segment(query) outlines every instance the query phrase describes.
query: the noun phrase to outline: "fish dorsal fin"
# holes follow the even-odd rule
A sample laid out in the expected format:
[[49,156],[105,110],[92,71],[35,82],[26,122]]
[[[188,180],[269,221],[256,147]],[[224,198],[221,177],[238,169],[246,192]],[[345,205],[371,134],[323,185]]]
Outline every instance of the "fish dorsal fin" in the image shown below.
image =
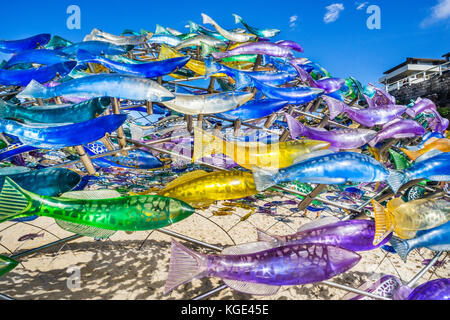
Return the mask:
[[31,171],[31,169],[27,167],[23,167],[17,166],[15,167],[9,167],[1,168],[0,171],[0,176],[7,176],[11,175],[20,174],[26,173]]
[[267,250],[274,248],[272,247],[274,246],[269,243],[264,241],[257,241],[259,242],[255,242],[240,244],[235,246],[231,246],[224,249],[221,253],[223,255],[234,255],[249,254]]
[[[280,286],[274,286],[262,284],[239,281],[226,279],[223,279],[224,283],[228,286],[234,290],[244,293],[254,295],[268,296],[273,295],[279,290]],[[249,254],[266,250],[273,248],[273,246],[266,242],[261,241],[259,242],[255,242],[242,244],[225,248],[222,252],[223,255],[230,255]]]
[[302,225],[298,230],[298,232],[302,232],[308,230],[314,229],[319,227],[335,223],[341,220],[335,217],[324,217],[326,218],[319,219],[309,223]]
[[89,237],[96,238],[106,239],[110,237],[117,232],[114,230],[109,230],[95,227],[78,224],[61,220],[54,219],[59,227],[67,231],[77,234]]
[[0,277],[15,268],[15,267],[20,263],[8,257],[1,255],[0,256]]
[[300,155],[294,159],[293,164],[297,164],[314,158],[331,154],[336,153],[330,150],[319,150],[309,153]]
[[389,212],[392,212],[400,206],[404,204],[405,202],[400,198],[395,198],[393,199],[387,203],[387,208]]
[[442,151],[435,149],[434,149],[418,157],[415,161],[416,164],[424,161],[434,157],[438,155],[443,153]]
[[192,172],[187,173],[180,177],[179,177],[167,184],[164,190],[167,190],[178,186],[189,181],[202,177],[209,174],[208,172],[201,170],[197,170]]
[[122,197],[120,193],[114,190],[92,190],[88,191],[84,190],[85,191],[73,191],[67,192],[61,195],[61,197],[65,198],[76,199],[82,199],[89,200],[104,199],[117,198]]

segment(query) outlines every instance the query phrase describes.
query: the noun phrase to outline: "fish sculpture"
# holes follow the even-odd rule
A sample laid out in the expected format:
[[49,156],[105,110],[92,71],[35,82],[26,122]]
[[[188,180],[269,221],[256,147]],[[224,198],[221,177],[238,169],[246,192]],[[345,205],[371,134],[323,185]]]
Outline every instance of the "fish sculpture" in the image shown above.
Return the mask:
[[445,138],[439,139],[433,139],[433,138],[426,141],[422,148],[416,151],[414,150],[409,150],[405,148],[401,148],[401,151],[405,153],[410,159],[414,161],[421,156],[422,156],[433,150],[438,150],[445,153],[450,151],[450,139]]
[[232,159],[242,167],[249,169],[256,165],[260,167],[277,169],[287,167],[293,164],[297,160],[306,154],[316,151],[328,148],[330,143],[321,141],[307,140],[282,142],[271,144],[266,144],[259,142],[228,142],[205,131],[195,126],[194,131],[194,142],[193,161],[200,159],[208,155],[221,153],[226,155]]
[[413,106],[410,108],[406,110],[406,114],[413,118],[417,116],[421,113],[427,110],[437,110],[437,108],[433,101],[429,99],[425,98],[421,98],[419,97],[415,102]]
[[180,221],[188,217],[194,213],[194,208],[179,200],[166,197],[149,195],[145,196],[135,196],[108,198],[95,198],[95,192],[91,193],[94,199],[77,199],[77,192],[67,193],[60,197],[39,196],[21,188],[9,178],[5,177],[1,184],[0,199],[0,205],[4,208],[0,214],[0,222],[32,215],[51,217],[58,221],[107,230],[138,231],[158,229]]
[[310,86],[316,88],[323,89],[326,94],[329,94],[338,91],[345,83],[345,79],[333,78],[322,78],[319,80],[314,80],[308,72],[303,69],[303,65],[299,66],[294,63],[291,63],[293,67],[297,70],[301,80],[306,83]]
[[[370,293],[383,297],[390,299],[398,300],[402,300],[410,294],[412,290],[408,287],[403,285],[402,281],[396,277],[391,275],[384,275],[377,279],[370,279],[362,285],[358,287],[358,290],[364,291]],[[357,293],[349,292],[339,300],[374,300],[374,298],[362,295],[358,295]]]
[[40,34],[29,38],[18,40],[0,40],[0,52],[7,53],[14,53],[21,52],[27,50],[34,49],[39,46],[45,46],[49,42],[51,38],[51,34]]
[[331,147],[343,150],[357,149],[365,145],[375,137],[377,133],[375,131],[367,129],[353,129],[331,130],[329,131],[323,128],[314,128],[306,126],[301,123],[289,114],[285,113],[286,120],[288,124],[291,138],[294,139],[304,136],[313,140],[329,141]]
[[8,257],[1,255],[0,256],[0,277],[6,274],[15,268],[15,267],[20,263]]
[[434,150],[429,152],[433,157],[423,160],[420,158],[417,159],[414,165],[392,174],[395,178],[390,179],[388,182],[395,193],[397,193],[400,187],[408,182],[413,180],[426,179],[433,181],[450,181],[450,153],[444,153]]
[[407,298],[407,300],[450,300],[450,279],[446,278],[442,279],[437,279],[429,281],[415,288]]
[[[300,229],[297,233],[283,236],[271,235],[259,229],[257,230],[258,236],[258,241],[263,241],[268,242],[274,246],[281,246],[291,244],[305,244],[310,243],[328,245],[339,247],[353,251],[370,251],[382,246],[389,241],[390,237],[385,238],[382,243],[377,244],[376,246],[372,244],[375,233],[375,222],[368,220],[358,220],[342,221],[324,218],[315,221]],[[325,220],[323,225],[315,223]]]
[[236,82],[236,89],[240,90],[246,87],[255,86],[251,80],[254,79],[264,83],[267,83],[274,86],[278,85],[282,85],[286,83],[295,79],[297,75],[288,72],[280,71],[282,72],[252,71],[246,71],[234,69],[210,60],[211,59],[205,59],[205,74],[206,78],[219,73],[223,73],[233,78]]
[[26,145],[20,142],[18,142],[12,144],[5,148],[1,150],[0,151],[0,161],[13,157],[19,154],[39,149],[28,145]]
[[[142,150],[137,149],[128,151],[126,156],[117,155],[111,156],[106,156],[98,158],[92,159],[93,163],[102,167],[118,167],[123,168],[142,169],[140,170],[148,169],[152,169],[159,168],[163,166],[162,162],[148,151]],[[98,142],[93,142],[95,143],[90,143],[83,146],[86,151],[89,155],[95,155],[108,152],[110,151],[103,144]]]
[[11,120],[0,119],[0,132],[5,132],[14,136],[18,137],[21,142],[31,147],[46,149],[60,149],[65,147],[82,145],[103,138],[106,133],[110,133],[118,129],[127,119],[127,115],[112,115],[104,116],[94,119],[78,123],[70,124],[55,124],[51,125],[33,124],[24,124]]
[[438,227],[426,230],[418,231],[415,237],[411,239],[404,240],[393,236],[390,240],[391,244],[399,256],[406,262],[407,256],[413,249],[425,247],[430,250],[435,251],[450,251],[450,222],[446,222]]
[[390,173],[381,163],[366,155],[352,152],[329,153],[318,152],[317,155],[313,153],[308,156],[312,158],[303,160],[283,169],[270,169],[253,166],[253,172],[256,186],[258,191],[262,191],[272,186],[282,182],[297,181],[308,183],[325,184],[344,184],[349,181],[354,182],[379,182],[387,180]]
[[73,44],[72,42],[59,36],[56,35],[55,34],[45,46],[46,49],[58,50],[69,46]]
[[120,46],[110,43],[102,41],[83,41],[85,42],[76,43],[64,48],[58,50],[70,56],[75,57],[79,50],[83,50],[92,53],[90,54],[101,55],[101,54],[108,55],[122,55],[127,53],[133,46]]
[[58,196],[61,194],[69,191],[76,187],[80,183],[81,179],[79,174],[71,170],[63,168],[47,168],[25,172],[14,172],[9,168],[2,168],[0,171],[0,177],[9,177],[22,188],[31,192],[44,196]]
[[163,102],[166,107],[177,112],[189,115],[208,114],[215,114],[231,110],[249,101],[255,95],[252,93],[235,91],[231,92],[217,93],[201,95],[179,94],[175,94],[175,99]]
[[387,123],[392,121],[403,114],[407,108],[406,106],[390,105],[380,107],[376,108],[360,109],[351,107],[340,101],[333,98],[326,96],[322,96],[327,105],[329,109],[330,115],[330,119],[332,120],[342,113],[346,113],[349,118],[367,127],[372,127],[376,125],[383,125]]
[[41,234],[32,233],[21,236],[17,241],[21,242],[31,240],[33,240],[37,238],[41,237],[43,238],[45,234],[43,231]]
[[162,44],[174,47],[178,46],[182,41],[179,37],[169,34],[155,34],[145,41],[150,44],[157,44],[161,45]]
[[388,150],[388,151],[390,155],[395,166],[396,170],[402,170],[410,167],[411,165],[407,158],[401,154],[391,149]]
[[23,64],[32,63],[44,65],[52,65],[66,62],[71,61],[70,56],[58,51],[45,49],[41,49],[37,50],[28,50],[20,52],[14,55],[2,68],[7,69],[18,64]]
[[267,84],[253,79],[252,82],[257,89],[268,98],[277,99],[286,101],[291,104],[302,104],[310,102],[323,95],[324,91],[323,89],[314,88],[306,87],[278,87]]
[[[296,42],[291,40],[281,40],[274,43],[289,48],[291,48],[290,49],[300,53],[304,52],[304,50],[302,46]],[[307,58],[294,58],[297,62],[302,61],[307,61]]]
[[266,55],[283,58],[293,58],[293,54],[291,49],[285,46],[269,42],[257,41],[259,42],[254,42],[243,44],[231,50],[228,50],[224,52],[213,52],[212,54],[213,58],[218,60],[234,56],[241,55],[254,55],[252,54]]
[[225,38],[231,41],[236,42],[246,42],[256,38],[256,35],[252,34],[244,33],[240,33],[236,32],[228,31],[218,25],[213,19],[206,15],[206,14],[202,13],[203,23],[204,24],[209,24],[213,25],[217,32]]
[[194,22],[190,21],[188,21],[188,26],[190,30],[191,33],[195,33],[204,34],[222,41],[228,41],[228,39],[224,37],[219,33],[216,31],[211,30],[204,27]]
[[255,187],[251,173],[238,171],[222,172],[213,172],[209,173],[201,170],[197,170],[183,175],[170,183],[162,190],[158,192],[158,195],[179,199],[189,204],[195,208],[199,208],[207,206],[219,200],[230,200],[244,198],[258,193]]
[[146,40],[148,35],[128,36],[119,36],[102,31],[96,28],[94,28],[89,35],[85,37],[84,41],[103,41],[112,43],[120,46],[131,45],[136,46],[142,43]]
[[168,278],[167,278],[164,291],[166,294],[182,284],[189,282],[194,278],[213,277],[221,278],[229,287],[237,291],[249,294],[267,296],[275,294],[283,286],[314,283],[329,279],[350,269],[358,263],[361,257],[357,253],[338,247],[315,244],[289,245],[273,248],[266,242],[249,243],[231,247],[224,249],[220,255],[207,255],[192,251],[172,239],[172,247]]
[[184,40],[174,48],[176,50],[180,50],[185,48],[194,47],[201,47],[202,43],[208,46],[215,48],[222,48],[226,47],[226,43],[223,41],[216,39],[216,38],[205,35],[197,35],[193,37],[185,40]]
[[93,55],[88,52],[80,50],[77,55],[77,61],[80,63],[98,63],[114,71],[119,73],[133,75],[141,77],[150,78],[163,76],[171,73],[183,67],[190,60],[189,56],[175,58],[159,61],[144,63],[134,64],[122,63],[114,61],[98,55]]
[[233,110],[227,111],[222,113],[216,114],[216,116],[229,120],[233,121],[238,120],[244,121],[252,119],[257,119],[265,117],[277,112],[284,108],[288,103],[288,102],[282,100],[274,99],[261,99],[259,100],[253,100],[249,101]]
[[242,23],[249,33],[253,34],[259,37],[260,38],[270,38],[274,37],[281,32],[281,30],[275,29],[261,29],[253,27],[249,25],[244,21],[242,17],[241,17],[236,14],[232,14],[235,18],[235,24]]
[[103,113],[110,104],[111,100],[108,98],[95,98],[78,104],[70,105],[57,105],[35,106],[23,106],[11,104],[0,99],[0,118],[7,119],[19,119],[34,123],[62,123],[81,122],[90,120]]
[[416,121],[412,120],[394,120],[384,126],[382,130],[378,132],[374,139],[369,142],[370,147],[375,147],[376,144],[384,140],[391,138],[397,139],[410,138],[418,136],[423,136],[426,131],[424,127]]
[[435,228],[447,222],[450,218],[450,203],[444,200],[438,200],[422,199],[405,202],[399,198],[395,198],[388,202],[386,209],[379,203],[372,199],[372,203],[374,210],[376,229],[375,235],[373,243],[376,245],[392,232],[394,231],[397,236],[402,239],[410,239],[416,236],[417,231]]
[[10,86],[24,86],[28,85],[32,81],[36,81],[40,83],[44,83],[50,81],[58,75],[62,77],[68,75],[77,64],[75,61],[69,61],[67,62],[60,63],[49,66],[44,66],[37,68],[28,69],[22,70],[10,70],[0,69],[0,84]]
[[43,98],[43,99],[60,96],[69,98],[73,97],[78,98],[87,98],[85,99],[108,96],[122,99],[137,100],[145,100],[153,102],[160,102],[174,99],[175,97],[171,92],[156,82],[145,78],[130,75],[116,74],[98,74],[76,79],[63,83],[54,87],[46,87],[41,85],[35,81],[31,81],[29,85],[21,92],[17,96],[21,98]]

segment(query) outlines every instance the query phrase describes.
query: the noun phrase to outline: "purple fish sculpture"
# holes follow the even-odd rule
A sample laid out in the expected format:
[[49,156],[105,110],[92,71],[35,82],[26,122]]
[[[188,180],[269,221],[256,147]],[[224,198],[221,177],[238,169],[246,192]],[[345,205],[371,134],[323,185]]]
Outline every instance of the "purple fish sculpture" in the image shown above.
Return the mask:
[[338,91],[345,83],[345,79],[333,78],[326,78],[318,80],[314,80],[307,71],[295,64],[291,62],[291,65],[296,69],[299,74],[301,80],[309,84],[309,86],[316,88],[323,89],[326,94],[332,93]]
[[406,106],[394,105],[389,105],[372,108],[362,109],[351,107],[340,101],[327,96],[322,96],[327,105],[329,109],[330,115],[330,119],[332,120],[342,113],[346,113],[349,118],[367,127],[372,127],[376,125],[383,125],[387,123],[392,121],[403,114],[407,108]]
[[374,86],[373,84],[369,83],[370,87],[371,85],[375,91],[375,95],[373,96],[372,101],[375,105],[379,106],[388,105],[395,105],[396,101],[395,97],[394,97],[388,93],[381,89]]
[[373,139],[377,134],[375,131],[367,129],[351,129],[333,130],[329,131],[322,128],[312,128],[304,125],[287,113],[285,115],[286,119],[292,139],[295,139],[302,136],[315,140],[326,141],[330,143],[330,147],[342,150],[349,150],[359,148],[363,146]]
[[405,113],[411,117],[415,117],[421,113],[427,110],[437,110],[437,108],[433,101],[429,99],[423,99],[419,97],[415,102],[414,106],[408,109]]
[[258,54],[286,58],[292,58],[293,54],[290,48],[286,46],[264,41],[260,41],[241,45],[231,50],[223,52],[213,52],[212,55],[214,59],[222,59],[238,55]]
[[274,43],[278,45],[284,46],[291,49],[292,50],[296,51],[301,53],[305,51],[304,50],[301,45],[300,46],[297,42],[288,40],[280,40],[282,41],[278,41]]
[[168,276],[165,287],[166,294],[180,285],[189,282],[195,278],[212,277],[219,277],[231,288],[240,292],[255,295],[273,295],[279,290],[280,286],[309,284],[329,279],[350,269],[358,263],[361,258],[357,253],[338,247],[315,244],[290,245],[274,248],[265,242],[248,243],[227,248],[219,255],[207,255],[192,251],[172,239],[172,250]]
[[378,132],[374,139],[369,142],[370,147],[375,147],[376,144],[384,140],[391,138],[397,139],[408,138],[419,136],[423,136],[426,132],[423,126],[417,122],[413,120],[402,120],[398,119],[391,122],[385,125],[382,130]]
[[[353,251],[368,251],[373,250],[383,245],[389,241],[385,239],[383,243],[373,246],[373,237],[375,234],[375,222],[367,220],[358,220],[340,221],[328,224],[329,220],[327,218],[317,220],[304,226],[295,234],[283,236],[270,235],[258,229],[258,241],[264,241],[269,243],[273,246],[278,246],[294,244],[303,244],[310,243],[336,246]],[[321,220],[325,220],[323,224]]]
[[[358,287],[359,290],[374,294],[385,298],[399,300],[403,300],[410,294],[412,290],[402,284],[401,280],[394,276],[390,275],[385,275],[378,279],[371,279],[364,283],[362,286]],[[341,300],[374,300],[374,298],[369,297],[350,292],[341,298]]]
[[437,279],[425,283],[415,288],[412,293],[408,296],[407,300],[450,300],[450,279]]
[[434,115],[434,119],[430,122],[429,128],[434,132],[438,132],[439,133],[444,134],[447,129],[449,125],[449,120],[441,116],[438,111],[433,109],[429,109],[424,112],[424,113],[428,114],[430,113]]

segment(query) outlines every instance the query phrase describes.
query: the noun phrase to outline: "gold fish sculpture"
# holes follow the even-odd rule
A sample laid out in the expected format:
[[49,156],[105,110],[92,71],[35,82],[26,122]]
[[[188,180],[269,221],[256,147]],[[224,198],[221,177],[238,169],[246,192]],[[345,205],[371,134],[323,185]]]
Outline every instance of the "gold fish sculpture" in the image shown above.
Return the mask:
[[444,139],[446,138],[441,139],[431,138],[424,146],[423,148],[417,151],[413,151],[402,148],[401,149],[410,159],[414,161],[419,157],[432,150],[438,150],[444,152],[450,152],[450,139]]
[[253,175],[249,172],[234,171],[226,172],[215,172],[209,173],[202,170],[198,170],[186,174],[169,183],[166,188],[159,192],[158,195],[169,195],[177,199],[184,199],[195,208],[200,208],[211,204],[219,200],[230,200],[244,198],[258,193],[254,184]]
[[298,161],[303,160],[306,155],[313,152],[328,148],[330,144],[329,142],[310,140],[300,140],[266,144],[259,142],[228,142],[197,127],[194,130],[194,144],[193,161],[197,160],[212,154],[225,154],[241,166],[250,170],[255,166],[262,168],[269,168],[274,169],[285,168],[292,165]]
[[372,202],[374,208],[375,220],[375,235],[373,243],[376,246],[394,230],[399,238],[406,239],[410,239],[414,237],[419,230],[425,230],[437,227],[447,222],[450,218],[450,202],[443,200],[438,200],[422,199],[405,202],[400,198],[395,198],[388,202],[386,209],[381,204],[374,200]]

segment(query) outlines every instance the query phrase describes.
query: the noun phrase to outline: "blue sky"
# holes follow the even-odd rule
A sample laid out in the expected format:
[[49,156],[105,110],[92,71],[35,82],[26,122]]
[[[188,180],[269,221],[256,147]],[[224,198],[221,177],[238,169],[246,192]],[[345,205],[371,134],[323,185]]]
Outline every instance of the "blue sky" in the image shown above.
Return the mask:
[[[156,24],[171,27],[183,32],[189,30],[184,27],[189,19],[201,23],[201,12],[208,14],[222,26],[229,29],[238,27],[234,22],[233,13],[239,14],[251,25],[257,27],[276,28],[282,30],[276,40],[295,40],[305,48],[304,54],[299,54],[320,64],[337,77],[354,76],[364,84],[377,81],[386,70],[404,61],[405,57],[439,58],[450,50],[450,0],[425,0],[421,1],[401,0],[356,1],[352,0],[326,0],[250,1],[240,0],[214,1],[210,0],[182,1],[173,0],[165,1],[82,0],[36,1],[8,1],[7,9],[0,12],[0,39],[18,39],[41,33],[56,34],[75,42],[80,40],[95,27],[111,33],[119,34],[125,29],[146,29],[154,32]],[[69,16],[66,12],[68,5],[78,5],[81,9],[81,30],[67,30],[66,21]],[[365,11],[369,5],[378,5],[381,10],[381,30],[369,30],[365,24],[370,15]],[[327,21],[323,19],[330,10]]]

